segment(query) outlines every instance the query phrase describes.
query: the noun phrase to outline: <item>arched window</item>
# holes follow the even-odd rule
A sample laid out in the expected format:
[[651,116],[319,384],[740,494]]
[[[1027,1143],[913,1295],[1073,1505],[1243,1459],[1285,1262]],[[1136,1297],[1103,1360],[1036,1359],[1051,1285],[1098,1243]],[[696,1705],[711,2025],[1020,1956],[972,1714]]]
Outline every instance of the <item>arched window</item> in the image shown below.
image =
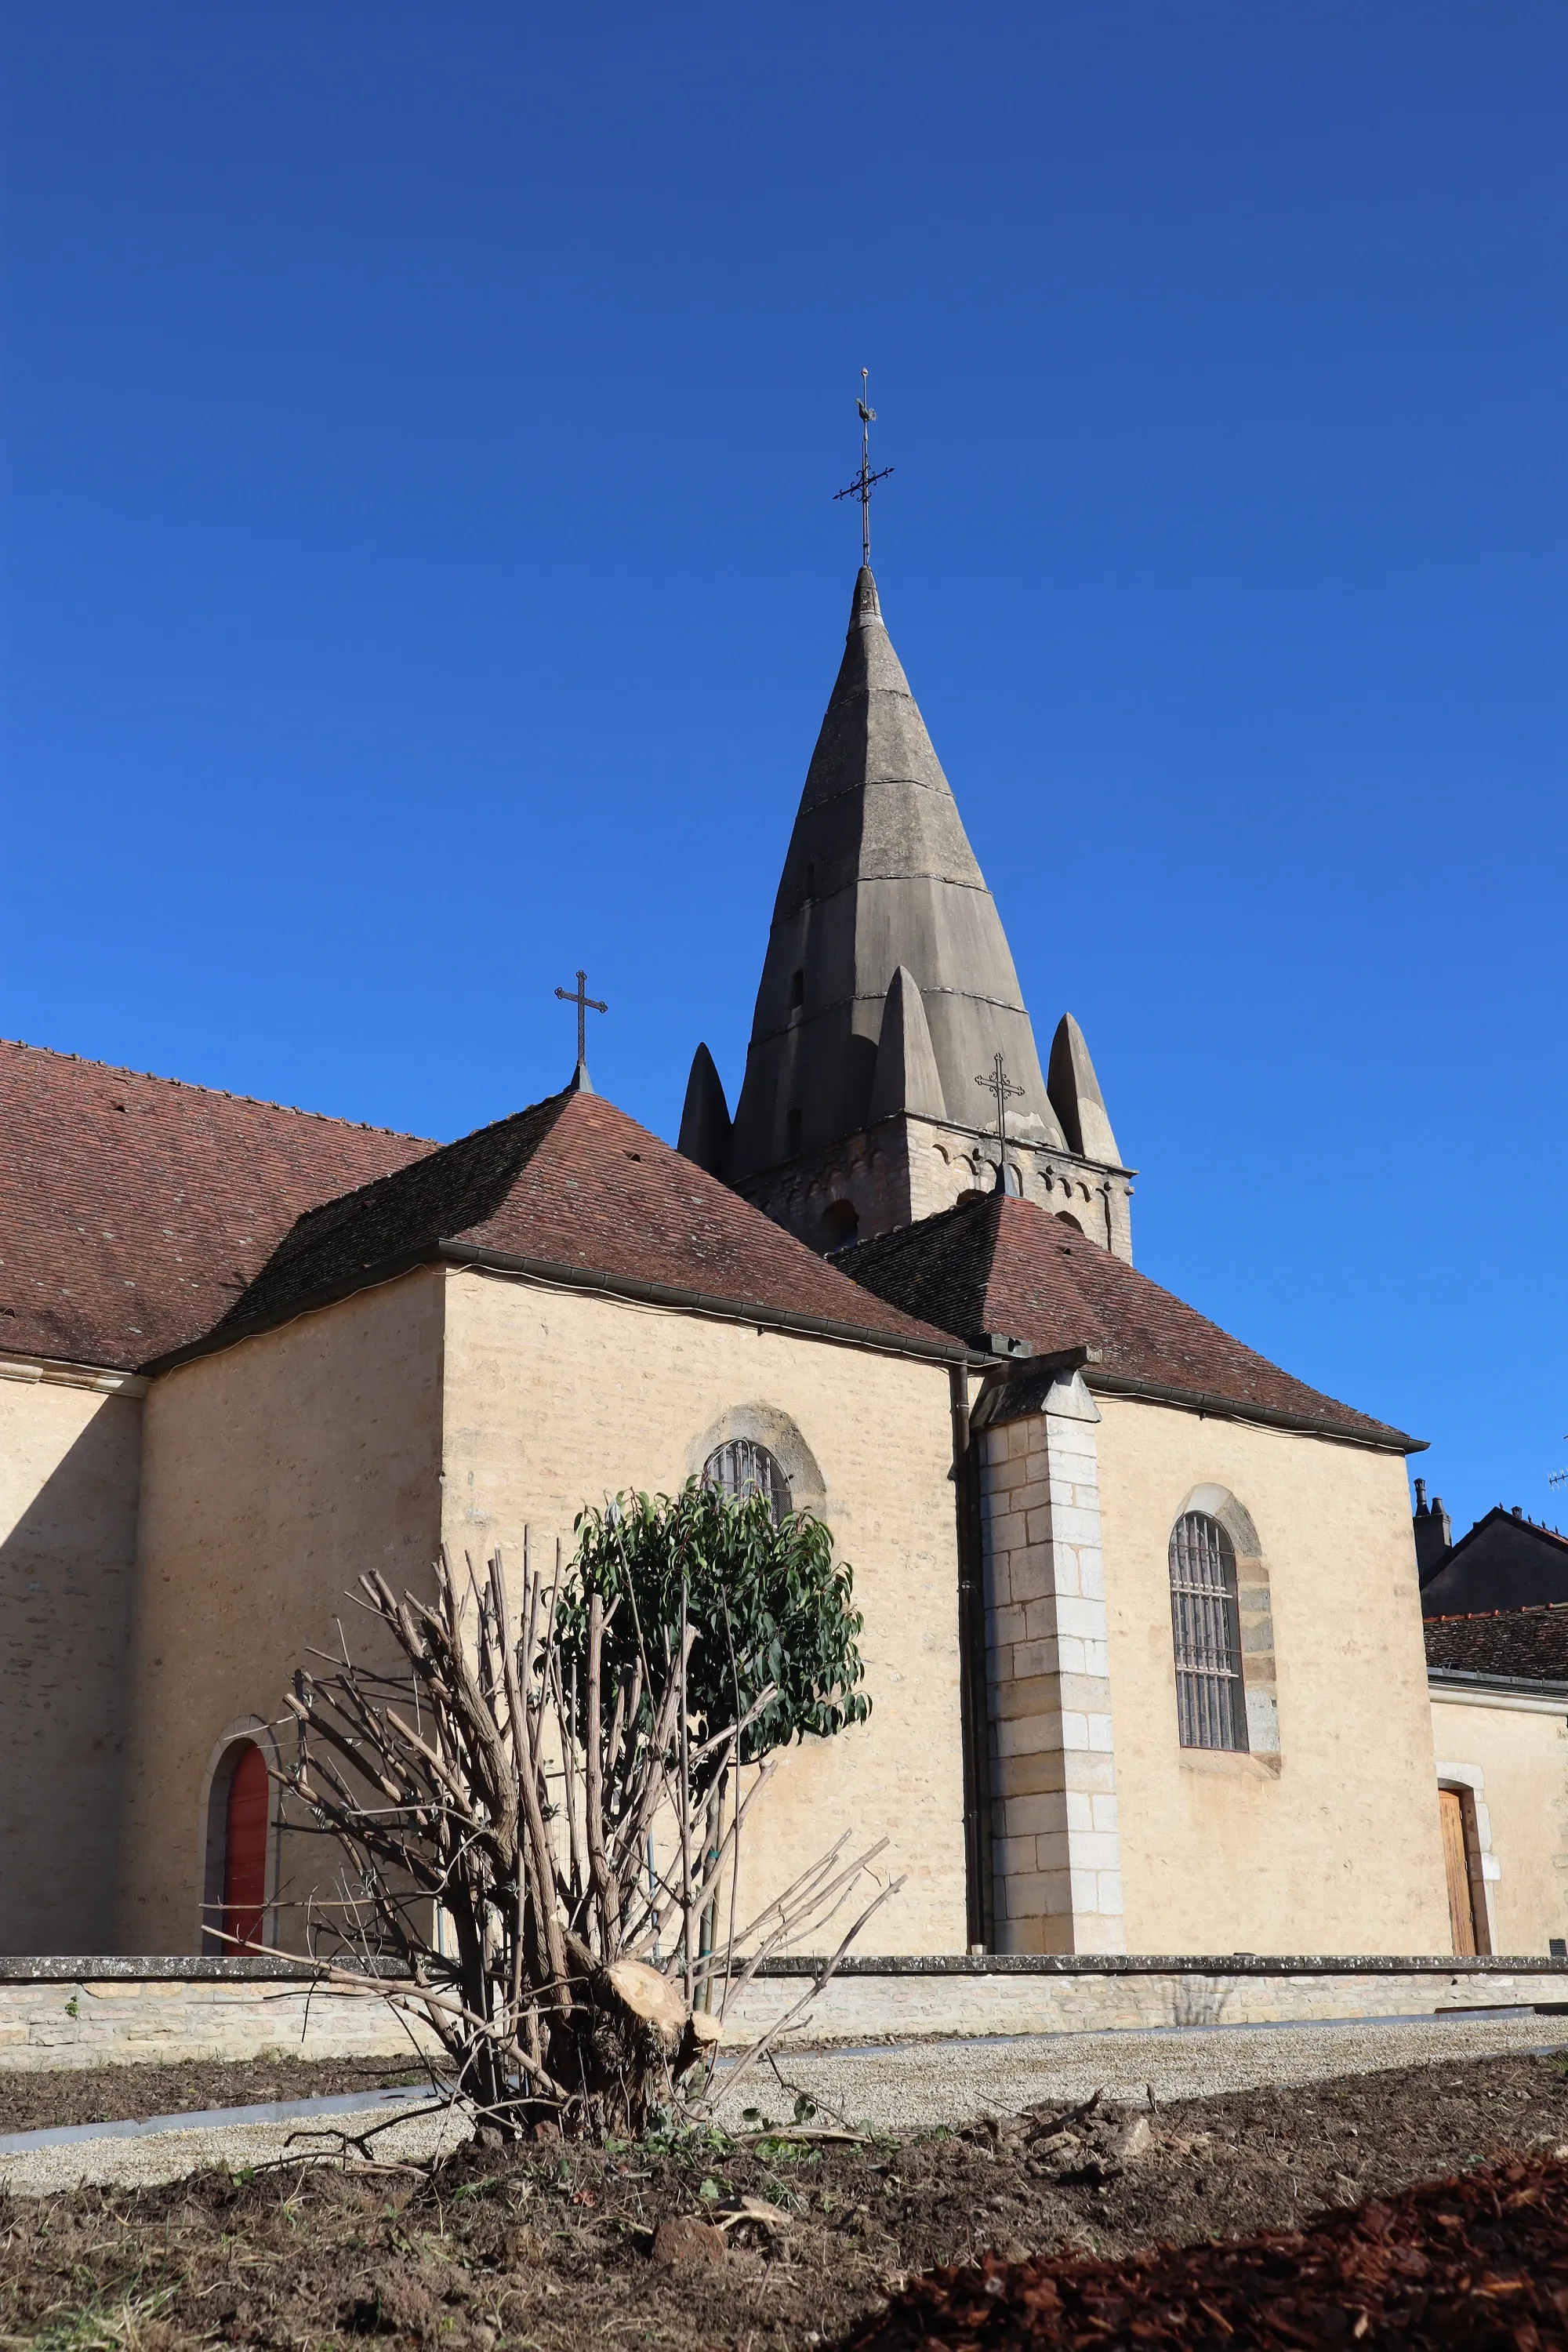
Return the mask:
[[1230,1537],[1219,1521],[1195,1510],[1179,1518],[1171,1535],[1168,1552],[1180,1741],[1184,1747],[1244,1751],[1248,1746],[1242,1675],[1236,1558]]
[[223,1806],[223,1843],[220,1926],[225,1933],[218,1950],[229,1953],[261,1945],[266,1899],[267,1859],[270,1790],[265,1755],[258,1745],[248,1740],[237,1746],[225,1760],[228,1768],[213,1791],[216,1802]]
[[770,1503],[776,1521],[782,1519],[792,1508],[789,1485],[780,1465],[770,1451],[750,1439],[735,1439],[719,1447],[707,1458],[702,1474],[703,1484],[717,1488],[731,1499],[739,1499],[760,1494]]

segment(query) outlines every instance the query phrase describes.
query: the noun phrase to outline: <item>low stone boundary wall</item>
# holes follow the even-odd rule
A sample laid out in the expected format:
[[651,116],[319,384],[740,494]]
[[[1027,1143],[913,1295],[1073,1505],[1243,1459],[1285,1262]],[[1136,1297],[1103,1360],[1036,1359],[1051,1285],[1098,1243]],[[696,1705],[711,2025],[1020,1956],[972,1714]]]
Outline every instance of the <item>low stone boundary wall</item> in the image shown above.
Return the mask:
[[158,2062],[244,2060],[275,2053],[303,2059],[415,2056],[419,2030],[375,1997],[314,1985],[286,1965],[239,1960],[110,1959],[0,1960],[0,2069],[38,2070]]
[[[859,2041],[890,2037],[1036,2034],[1406,2017],[1568,2001],[1568,1971],[1562,1963],[1510,1958],[1463,1962],[1416,1958],[1086,1958],[1058,1960],[991,1958],[845,1963],[813,2005],[804,2032],[810,2041]],[[727,2021],[732,2031],[760,2031],[786,2011],[809,1989],[810,1963],[784,1961],[754,1980],[732,2005]]]
[[[1073,2032],[1426,2015],[1546,2003],[1568,2007],[1568,1969],[1559,1961],[1504,1958],[1489,1959],[1131,1957],[1029,1959],[961,1957],[848,1960],[812,2006],[802,2032],[811,2042]],[[0,2068],[37,2070],[137,2063],[258,2058],[413,2057],[417,2030],[374,1996],[311,1984],[306,1969],[273,1959],[68,1957],[0,1959]],[[810,1988],[815,1963],[805,1958],[773,1961],[738,1998],[729,2013],[730,2038],[744,2041],[795,2006]]]

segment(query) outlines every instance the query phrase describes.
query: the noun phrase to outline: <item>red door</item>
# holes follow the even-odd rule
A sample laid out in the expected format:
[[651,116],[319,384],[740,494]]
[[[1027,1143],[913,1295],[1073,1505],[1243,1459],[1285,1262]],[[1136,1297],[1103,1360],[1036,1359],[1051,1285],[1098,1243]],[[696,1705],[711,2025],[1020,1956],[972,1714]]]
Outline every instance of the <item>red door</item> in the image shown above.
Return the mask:
[[258,1746],[247,1743],[231,1776],[227,1798],[223,1927],[226,1937],[237,1940],[224,1943],[225,1951],[260,1945],[266,1898],[266,1874],[269,1787],[265,1758]]

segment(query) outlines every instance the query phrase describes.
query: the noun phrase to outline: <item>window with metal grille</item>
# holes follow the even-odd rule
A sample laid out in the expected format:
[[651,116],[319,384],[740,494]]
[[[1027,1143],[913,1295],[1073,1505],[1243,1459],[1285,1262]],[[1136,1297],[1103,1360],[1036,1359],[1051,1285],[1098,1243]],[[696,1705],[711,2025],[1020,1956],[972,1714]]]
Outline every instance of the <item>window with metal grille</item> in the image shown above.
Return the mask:
[[1169,1542],[1169,1565],[1180,1742],[1185,1747],[1244,1751],[1247,1746],[1240,1648],[1237,1571],[1233,1545],[1223,1525],[1200,1512],[1189,1512],[1177,1521]]
[[790,1486],[779,1464],[766,1449],[751,1440],[733,1440],[717,1449],[703,1465],[703,1484],[719,1489],[731,1499],[739,1499],[760,1494],[769,1502],[776,1520],[780,1520],[791,1510]]

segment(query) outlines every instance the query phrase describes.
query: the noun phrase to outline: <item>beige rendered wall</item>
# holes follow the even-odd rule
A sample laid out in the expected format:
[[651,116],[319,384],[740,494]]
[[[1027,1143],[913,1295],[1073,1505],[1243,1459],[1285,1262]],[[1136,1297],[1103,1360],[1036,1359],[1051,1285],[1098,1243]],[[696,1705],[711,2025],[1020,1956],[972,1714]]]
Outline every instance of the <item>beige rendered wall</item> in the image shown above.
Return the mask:
[[1492,1950],[1500,1955],[1544,1957],[1552,1937],[1568,1937],[1568,1726],[1563,1710],[1551,1712],[1499,1700],[1493,1706],[1450,1700],[1434,1687],[1431,1710],[1438,1782],[1472,1791]]
[[[1099,1455],[1111,1697],[1129,1950],[1150,1953],[1437,1953],[1450,1948],[1408,1492],[1403,1458],[1100,1393]],[[1257,1528],[1272,1603],[1280,1747],[1277,1757],[1183,1750],[1178,1742],[1167,1558],[1169,1532],[1198,1485],[1229,1489]]]
[[[175,1954],[197,1949],[206,1780],[222,1737],[247,1718],[275,1721],[294,1668],[312,1647],[333,1649],[341,1614],[358,1656],[373,1656],[372,1626],[343,1597],[363,1569],[379,1567],[396,1589],[426,1580],[438,1538],[443,1276],[421,1271],[173,1370],[154,1382],[146,1401],[132,1689],[134,1712],[126,1781],[117,1949]],[[310,1839],[287,1840],[279,1866],[285,1896],[321,1873],[331,1850]]]
[[873,1712],[869,1725],[792,1749],[753,1814],[752,1869],[741,1900],[763,1901],[848,1829],[861,1843],[889,1838],[883,1866],[909,1882],[868,1930],[868,1950],[962,1952],[965,1935],[955,1525],[948,1381],[945,1367],[463,1271],[450,1276],[447,1338],[445,1536],[455,1555],[486,1556],[498,1543],[516,1564],[526,1524],[548,1560],[559,1535],[569,1557],[576,1511],[618,1487],[672,1492],[730,1435],[760,1434],[784,1460],[798,1501],[812,1501],[832,1526],[839,1555],[853,1563]]
[[111,1930],[116,1796],[121,1767],[124,1679],[135,1536],[142,1413],[139,1397],[101,1392],[86,1373],[79,1382],[42,1378],[37,1367],[0,1369],[0,1951],[9,1954],[101,1951]]

